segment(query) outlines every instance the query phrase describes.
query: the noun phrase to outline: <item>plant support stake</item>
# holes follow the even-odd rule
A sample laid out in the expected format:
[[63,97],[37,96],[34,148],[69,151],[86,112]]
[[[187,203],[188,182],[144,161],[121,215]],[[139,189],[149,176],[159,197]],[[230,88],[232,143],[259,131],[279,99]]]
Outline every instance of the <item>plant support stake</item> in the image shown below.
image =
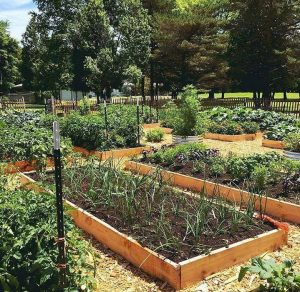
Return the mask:
[[140,145],[140,119],[139,104],[139,99],[137,96],[137,141],[139,147]]
[[60,140],[60,136],[59,123],[54,121],[53,126],[54,144],[54,148],[53,155],[54,153],[55,173],[56,194],[57,214],[57,227],[58,235],[57,244],[59,253],[58,257],[59,279],[59,284],[62,289],[66,287],[66,260],[65,239],[63,209],[63,198],[62,185],[61,162]]
[[104,101],[104,108],[105,122],[106,137],[107,140],[108,138],[108,123],[107,108],[107,104],[105,99]]

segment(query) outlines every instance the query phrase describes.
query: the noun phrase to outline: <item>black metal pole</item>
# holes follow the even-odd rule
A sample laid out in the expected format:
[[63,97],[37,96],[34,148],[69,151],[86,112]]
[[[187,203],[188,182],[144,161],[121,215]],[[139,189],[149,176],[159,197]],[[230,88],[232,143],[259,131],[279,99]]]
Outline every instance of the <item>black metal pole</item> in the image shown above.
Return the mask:
[[54,153],[55,173],[56,194],[57,216],[57,225],[58,237],[57,241],[58,251],[59,252],[58,257],[59,279],[59,285],[62,289],[66,287],[66,261],[65,238],[64,226],[63,203],[62,179],[61,168],[61,162],[60,139],[59,126],[58,122],[54,122],[53,124],[54,146],[53,155]]
[[44,98],[44,104],[45,110],[45,114],[47,114],[47,100],[48,99]]
[[139,105],[139,101],[137,97],[137,138],[138,146],[140,146],[140,116]]
[[105,122],[106,137],[107,141],[108,139],[108,120],[107,109],[107,105],[105,99],[104,101],[104,108]]

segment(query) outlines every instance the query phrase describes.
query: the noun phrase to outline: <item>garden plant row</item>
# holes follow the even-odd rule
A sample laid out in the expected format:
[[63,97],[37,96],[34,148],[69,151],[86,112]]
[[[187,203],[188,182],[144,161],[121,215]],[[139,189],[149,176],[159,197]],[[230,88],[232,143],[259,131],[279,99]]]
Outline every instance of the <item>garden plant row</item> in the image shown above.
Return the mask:
[[295,223],[300,223],[300,199],[299,195],[300,191],[300,163],[286,158],[274,152],[270,152],[265,154],[256,154],[243,157],[236,156],[231,154],[225,157],[221,156],[217,149],[210,149],[202,144],[188,144],[184,145],[165,147],[153,153],[145,151],[143,158],[137,161],[127,162],[127,168],[136,172],[144,174],[150,173],[156,171],[157,167],[163,170],[162,172],[166,174],[165,180],[169,180],[173,184],[196,191],[201,191],[202,188],[210,189],[211,196],[217,190],[222,190],[223,196],[232,201],[241,201],[246,198],[257,201],[256,207],[259,211],[262,207],[267,213],[284,220],[288,220]]

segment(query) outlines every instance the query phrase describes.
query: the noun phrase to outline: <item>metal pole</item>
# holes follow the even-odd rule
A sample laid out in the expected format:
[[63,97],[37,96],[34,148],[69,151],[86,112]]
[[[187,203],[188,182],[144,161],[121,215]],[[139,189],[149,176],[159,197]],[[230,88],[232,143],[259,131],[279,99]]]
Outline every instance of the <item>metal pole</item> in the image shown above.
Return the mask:
[[107,107],[106,100],[104,100],[104,107],[105,121],[106,138],[108,141],[108,122]]
[[59,126],[58,122],[54,122],[53,125],[54,147],[53,154],[54,154],[55,172],[56,195],[57,215],[57,227],[58,235],[57,244],[59,253],[58,257],[59,279],[59,285],[62,289],[66,287],[66,260],[65,239],[64,226],[63,203],[62,181],[61,168],[61,159]]
[[137,138],[138,146],[140,146],[140,117],[139,104],[139,100],[137,97],[137,136],[138,136]]

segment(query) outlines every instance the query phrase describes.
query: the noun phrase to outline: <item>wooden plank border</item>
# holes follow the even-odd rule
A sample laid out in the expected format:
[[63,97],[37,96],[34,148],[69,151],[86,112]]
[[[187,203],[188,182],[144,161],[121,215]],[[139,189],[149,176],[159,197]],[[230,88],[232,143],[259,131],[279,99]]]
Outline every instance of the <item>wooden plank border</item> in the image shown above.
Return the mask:
[[206,133],[204,136],[205,139],[219,140],[222,141],[230,142],[245,141],[252,141],[256,139],[258,135],[254,134],[250,134],[232,135],[219,134],[211,133]]
[[[115,229],[111,226],[70,202],[66,200],[65,202],[70,209],[69,211],[76,225],[91,235],[100,242],[133,264],[147,273],[162,280],[166,281],[177,290],[186,288],[212,274],[227,268],[233,265],[241,263],[248,260],[253,257],[268,251],[274,251],[283,245],[287,244],[288,234],[284,231],[279,229],[270,231],[251,239],[247,239],[242,241],[214,251],[208,255],[203,255],[178,263],[173,262],[153,251],[139,244],[138,242]],[[20,173],[20,181],[23,186],[27,188],[38,192],[45,191],[33,180],[24,174]]]
[[283,141],[279,141],[273,140],[263,139],[262,144],[263,147],[271,148],[276,149],[284,149],[284,145]]
[[[263,196],[256,194],[252,194],[248,192],[227,186],[218,184],[189,176],[165,170],[161,170],[161,174],[163,179],[173,185],[181,188],[199,192],[203,190],[205,191],[207,195],[213,196],[217,194],[229,201],[239,203],[246,203],[250,201],[254,201],[256,210],[263,210],[267,214],[284,221],[288,221],[293,223],[300,224],[300,205],[295,204]],[[156,172],[158,168],[148,165],[131,161],[125,161],[125,169],[129,170],[136,173],[146,175]]]
[[148,146],[144,146],[140,147],[131,148],[123,149],[117,149],[109,151],[90,151],[80,147],[73,147],[73,151],[76,152],[81,153],[85,156],[95,156],[101,159],[102,160],[106,160],[110,158],[116,159],[126,157],[132,157],[138,155],[139,155],[144,151],[150,151],[152,147]]

